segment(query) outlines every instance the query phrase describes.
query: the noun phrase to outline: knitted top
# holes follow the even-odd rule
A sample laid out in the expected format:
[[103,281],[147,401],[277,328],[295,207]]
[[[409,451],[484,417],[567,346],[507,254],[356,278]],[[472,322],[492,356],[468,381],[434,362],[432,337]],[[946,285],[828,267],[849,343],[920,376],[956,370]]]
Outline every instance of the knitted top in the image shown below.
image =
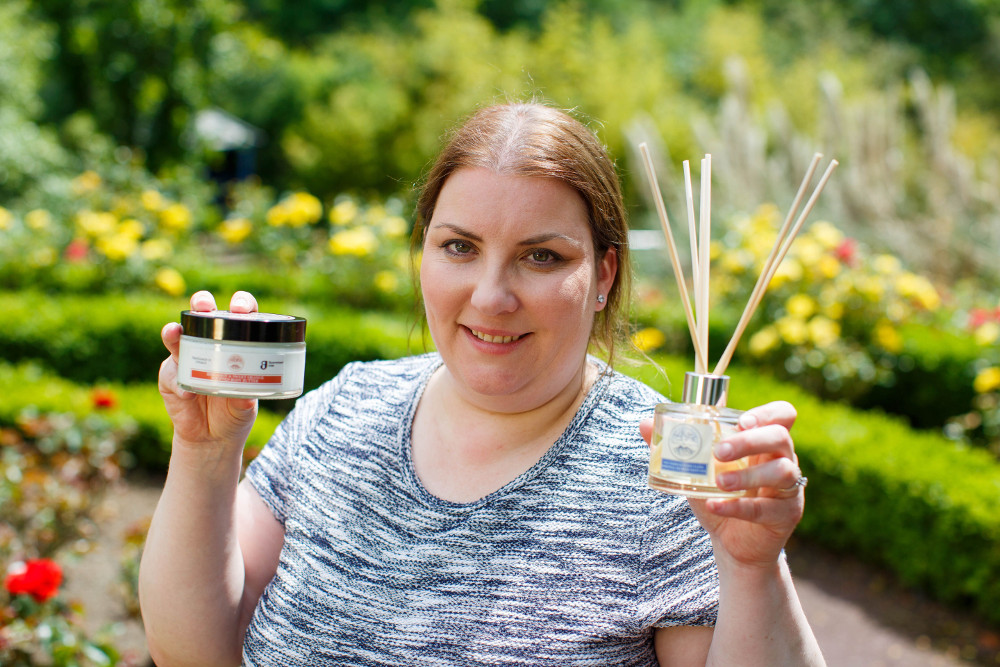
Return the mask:
[[718,606],[718,579],[709,539],[683,499],[647,488],[648,451],[637,425],[663,397],[644,385],[602,366],[602,371],[567,429],[534,466],[498,490],[472,503],[452,503],[429,494],[415,474],[410,455],[411,423],[424,386],[441,361],[437,354],[350,365],[331,381],[303,397],[247,471],[247,477],[286,530],[276,575],[262,594],[243,643],[245,665],[656,665],[652,637],[654,627],[714,624]]

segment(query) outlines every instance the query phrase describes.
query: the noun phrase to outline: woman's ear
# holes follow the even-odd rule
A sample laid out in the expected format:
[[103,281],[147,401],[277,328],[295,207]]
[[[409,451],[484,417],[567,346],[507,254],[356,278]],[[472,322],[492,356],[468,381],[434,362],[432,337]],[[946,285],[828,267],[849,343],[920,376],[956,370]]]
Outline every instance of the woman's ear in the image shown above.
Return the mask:
[[606,298],[611,289],[617,274],[618,266],[617,252],[615,248],[609,247],[605,252],[603,257],[597,262],[597,294],[600,296],[596,302],[596,311],[603,310],[607,303]]

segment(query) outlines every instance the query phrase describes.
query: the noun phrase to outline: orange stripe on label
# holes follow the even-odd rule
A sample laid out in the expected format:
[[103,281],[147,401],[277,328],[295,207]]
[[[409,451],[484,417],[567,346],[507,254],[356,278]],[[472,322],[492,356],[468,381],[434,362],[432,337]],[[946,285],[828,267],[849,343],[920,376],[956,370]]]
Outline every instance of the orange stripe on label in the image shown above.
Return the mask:
[[197,379],[235,383],[262,384],[280,384],[282,381],[282,376],[278,375],[258,375],[236,374],[225,373],[197,370],[191,370],[191,377]]

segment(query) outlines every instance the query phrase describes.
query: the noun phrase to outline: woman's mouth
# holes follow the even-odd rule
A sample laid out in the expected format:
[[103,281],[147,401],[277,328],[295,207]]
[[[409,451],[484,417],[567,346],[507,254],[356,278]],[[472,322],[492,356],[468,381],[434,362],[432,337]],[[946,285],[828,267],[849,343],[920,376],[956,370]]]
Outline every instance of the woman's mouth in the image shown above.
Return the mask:
[[488,334],[472,329],[470,329],[474,336],[485,342],[494,343],[502,343],[500,344],[510,343],[518,340],[522,337],[520,334],[516,335],[496,335],[496,336]]

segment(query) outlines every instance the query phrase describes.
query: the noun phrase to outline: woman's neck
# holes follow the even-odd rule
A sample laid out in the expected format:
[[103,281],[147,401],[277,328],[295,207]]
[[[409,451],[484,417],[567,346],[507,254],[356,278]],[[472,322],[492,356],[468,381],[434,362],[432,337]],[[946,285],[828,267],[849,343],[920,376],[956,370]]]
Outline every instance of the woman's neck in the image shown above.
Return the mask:
[[486,401],[472,400],[458,391],[446,367],[442,366],[431,378],[418,407],[413,426],[412,457],[417,475],[430,493],[443,499],[458,502],[471,502],[499,489],[533,466],[560,436],[572,420],[597,377],[598,369],[587,361],[568,385],[550,400],[529,410],[514,413],[491,409]]

